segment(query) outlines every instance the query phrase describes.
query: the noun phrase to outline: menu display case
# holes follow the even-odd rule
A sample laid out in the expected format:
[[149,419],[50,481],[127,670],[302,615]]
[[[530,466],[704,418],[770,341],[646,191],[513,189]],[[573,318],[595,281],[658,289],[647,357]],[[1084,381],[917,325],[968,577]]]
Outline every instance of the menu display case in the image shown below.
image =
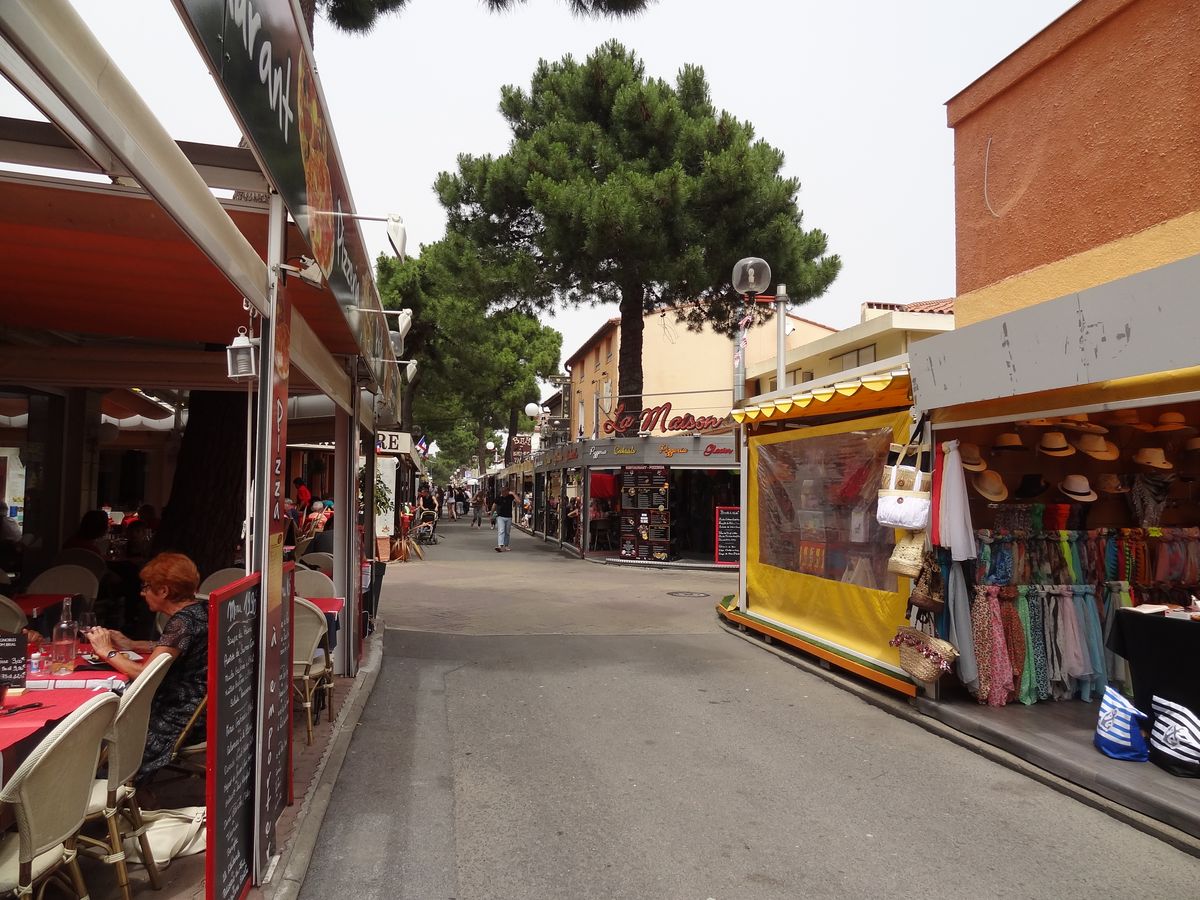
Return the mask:
[[668,471],[666,466],[637,465],[622,467],[620,478],[621,513],[620,520],[619,553],[622,558],[645,560],[666,561],[672,557],[671,536],[670,491]]

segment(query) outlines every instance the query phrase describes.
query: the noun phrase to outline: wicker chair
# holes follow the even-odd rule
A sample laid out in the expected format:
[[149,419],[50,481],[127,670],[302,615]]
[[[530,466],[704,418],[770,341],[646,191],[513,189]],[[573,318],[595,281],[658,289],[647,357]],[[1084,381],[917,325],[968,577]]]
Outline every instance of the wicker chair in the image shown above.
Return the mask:
[[327,705],[331,710],[334,690],[328,634],[328,625],[323,612],[313,604],[301,597],[296,597],[294,609],[293,666],[293,688],[305,711],[307,744],[311,745],[313,740],[313,698],[321,689],[326,692]]

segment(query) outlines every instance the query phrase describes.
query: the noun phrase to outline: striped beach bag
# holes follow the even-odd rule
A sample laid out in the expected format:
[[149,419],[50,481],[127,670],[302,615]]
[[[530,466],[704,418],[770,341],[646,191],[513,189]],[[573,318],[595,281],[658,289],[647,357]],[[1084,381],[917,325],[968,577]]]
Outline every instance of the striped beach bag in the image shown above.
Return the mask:
[[1133,706],[1127,698],[1111,686],[1107,686],[1100,706],[1099,716],[1093,743],[1103,754],[1116,759],[1135,761],[1146,761],[1149,757],[1149,752],[1138,723],[1148,717]]
[[1151,735],[1150,759],[1171,774],[1186,777],[1200,777],[1200,719],[1195,712],[1179,704],[1154,695],[1152,702],[1155,720]]

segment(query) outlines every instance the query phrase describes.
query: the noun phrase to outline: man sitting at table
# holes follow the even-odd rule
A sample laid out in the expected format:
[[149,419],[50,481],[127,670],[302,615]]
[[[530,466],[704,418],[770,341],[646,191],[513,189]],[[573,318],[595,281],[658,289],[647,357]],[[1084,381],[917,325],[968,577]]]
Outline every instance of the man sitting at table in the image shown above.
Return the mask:
[[[200,581],[196,566],[188,557],[177,553],[160,553],[140,570],[142,596],[151,612],[169,615],[158,642],[132,640],[118,631],[94,627],[87,634],[95,654],[119,672],[135,678],[157,656],[167,654],[174,658],[153,699],[144,756],[136,780],[142,783],[169,762],[173,746],[207,692],[207,657],[208,604],[195,598]],[[134,662],[122,653],[123,649],[135,651],[146,657]],[[205,734],[203,715],[191,733],[198,736]]]

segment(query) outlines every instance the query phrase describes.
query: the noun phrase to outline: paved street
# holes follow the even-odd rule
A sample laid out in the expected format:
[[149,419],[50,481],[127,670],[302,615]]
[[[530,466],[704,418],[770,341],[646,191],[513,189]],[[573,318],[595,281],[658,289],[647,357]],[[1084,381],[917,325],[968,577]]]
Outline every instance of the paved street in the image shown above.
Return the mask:
[[[1200,881],[1200,862],[1067,797],[867,704],[718,627],[712,606],[737,583],[730,573],[640,571],[570,559],[517,532],[511,554],[493,553],[494,532],[443,521],[444,541],[421,562],[391,565],[380,611],[387,625],[383,668],[352,742],[301,897],[410,898],[421,900],[528,900],[535,898],[678,898],[682,900],[765,900],[769,898],[1094,897],[1194,898]],[[673,597],[671,591],[707,593],[708,597]]]

